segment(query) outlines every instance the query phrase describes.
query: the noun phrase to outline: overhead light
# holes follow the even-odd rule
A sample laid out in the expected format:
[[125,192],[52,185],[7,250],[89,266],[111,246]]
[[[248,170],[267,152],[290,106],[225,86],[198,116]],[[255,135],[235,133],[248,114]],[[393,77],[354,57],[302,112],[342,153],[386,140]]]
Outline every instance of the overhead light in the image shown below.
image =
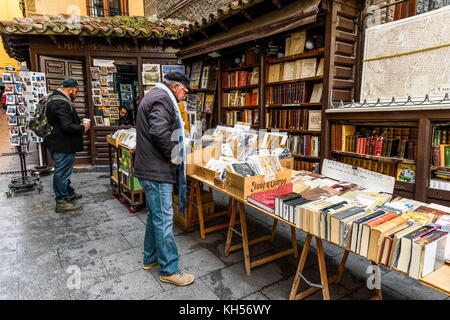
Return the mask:
[[208,53],[208,56],[212,58],[216,58],[221,56],[221,54],[219,52],[215,51]]

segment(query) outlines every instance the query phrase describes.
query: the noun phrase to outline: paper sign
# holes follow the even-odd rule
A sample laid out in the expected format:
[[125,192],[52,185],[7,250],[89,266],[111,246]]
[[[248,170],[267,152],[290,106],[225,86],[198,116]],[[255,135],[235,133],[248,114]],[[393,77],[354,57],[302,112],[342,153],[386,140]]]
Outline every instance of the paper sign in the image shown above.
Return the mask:
[[354,183],[368,190],[376,192],[394,193],[395,178],[390,176],[357,167],[327,159],[324,159],[322,171],[322,175],[335,179]]

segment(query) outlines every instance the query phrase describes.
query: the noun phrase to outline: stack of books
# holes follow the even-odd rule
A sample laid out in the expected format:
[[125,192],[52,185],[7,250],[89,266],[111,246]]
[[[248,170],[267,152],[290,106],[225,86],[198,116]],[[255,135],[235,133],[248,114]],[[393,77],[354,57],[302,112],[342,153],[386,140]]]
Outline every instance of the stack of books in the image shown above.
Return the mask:
[[[372,261],[399,270],[414,278],[422,278],[441,267],[449,257],[450,207],[447,212],[418,201],[401,198],[392,199],[391,195],[373,192],[361,188],[354,184],[338,181],[306,172],[294,173],[291,184],[268,192],[250,196],[249,201],[276,215],[304,231],[347,249]],[[263,204],[257,205],[258,200]]]

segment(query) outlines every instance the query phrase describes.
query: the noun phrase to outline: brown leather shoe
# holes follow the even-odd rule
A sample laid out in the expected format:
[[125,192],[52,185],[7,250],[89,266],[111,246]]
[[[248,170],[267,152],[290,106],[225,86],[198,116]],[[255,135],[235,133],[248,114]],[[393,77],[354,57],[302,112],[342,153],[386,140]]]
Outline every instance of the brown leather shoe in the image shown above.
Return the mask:
[[143,269],[145,270],[149,270],[156,266],[157,264],[158,266],[158,261],[154,261],[156,262],[147,265],[145,264],[143,265]]
[[194,280],[194,275],[185,273],[181,271],[176,273],[169,276],[164,276],[160,275],[160,281],[170,283],[177,286],[185,286],[191,284]]

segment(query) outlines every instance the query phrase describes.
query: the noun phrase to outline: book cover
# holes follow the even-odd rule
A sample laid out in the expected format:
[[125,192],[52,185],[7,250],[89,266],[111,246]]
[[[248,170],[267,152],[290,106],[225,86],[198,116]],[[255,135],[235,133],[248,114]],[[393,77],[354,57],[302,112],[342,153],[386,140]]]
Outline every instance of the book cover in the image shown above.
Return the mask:
[[416,165],[414,164],[399,163],[397,167],[396,180],[398,181],[402,181],[410,183],[415,183],[416,169]]
[[291,61],[293,62],[285,62],[284,64],[283,71],[283,75],[282,80],[285,81],[294,80],[295,70],[295,62]]
[[311,103],[317,103],[321,102],[322,98],[323,90],[323,83],[321,82],[319,83],[315,83],[312,90],[311,97],[309,101]]
[[386,234],[391,233],[395,229],[396,229],[400,226],[407,226],[407,219],[401,216],[398,216],[392,219],[372,228],[370,232],[369,246],[368,250],[367,259],[378,263],[380,259],[382,247],[382,242]]
[[446,147],[450,146],[450,144],[440,144],[439,147],[439,151],[440,165],[441,167],[445,167],[445,147]]
[[336,214],[332,215],[330,218],[331,228],[330,241],[338,245],[339,245],[340,239],[340,234],[341,226],[340,221],[346,218],[354,215],[363,211],[365,211],[363,207],[357,206],[355,206]]
[[214,94],[206,94],[205,96],[203,112],[208,113],[212,113],[214,104]]
[[201,78],[200,88],[206,89],[207,87],[208,89],[209,79],[210,71],[210,67],[211,66],[207,65],[203,67]]
[[444,149],[444,166],[446,167],[450,167],[450,146],[445,146]]
[[278,82],[280,78],[281,68],[282,64],[273,64],[269,65],[268,77],[268,81],[269,83],[274,82]]
[[302,195],[299,194],[294,192],[290,192],[290,193],[279,196],[275,198],[275,209],[274,213],[279,216],[281,216],[282,212],[282,209],[283,201],[288,201],[286,200],[297,198]]
[[201,61],[196,62],[192,63],[191,69],[190,82],[190,87],[194,89],[195,89],[199,88],[201,75],[202,71],[202,66],[203,62]]
[[320,110],[309,110],[308,115],[308,130],[313,131],[320,131],[321,129],[321,119],[322,111]]
[[259,67],[254,67],[252,72],[251,74],[250,83],[248,84],[253,85],[254,85],[258,84],[259,80]]
[[284,54],[285,56],[289,56],[290,55],[291,41],[291,35],[290,35],[285,38],[285,49]]
[[413,239],[417,239],[417,237],[421,237],[428,233],[434,227],[430,225],[427,225],[407,234],[402,237],[400,243],[399,256],[398,261],[396,267],[401,272],[408,273],[410,264],[412,245]]
[[299,78],[306,78],[315,77],[316,71],[317,58],[309,58],[307,59],[302,59],[302,64],[301,77]]
[[401,232],[410,227],[408,224],[402,224],[390,231],[390,234],[387,234],[383,241],[383,244],[380,255],[379,263],[384,265],[387,266],[389,265],[390,258],[394,240],[395,239],[395,235]]
[[287,194],[292,193],[293,187],[292,183],[288,183],[280,186],[279,188],[258,193],[253,194],[248,196],[247,201],[268,211],[271,213],[275,213],[275,199],[282,196]]
[[290,39],[291,37],[289,54],[290,55],[300,54],[304,52],[304,50],[306,39],[306,31],[298,31],[300,32],[295,32],[291,34]]
[[318,68],[316,74],[316,76],[323,76],[324,72],[324,58],[320,58]]
[[365,257],[368,255],[369,243],[372,228],[373,228],[385,222],[393,219],[399,216],[398,215],[398,214],[394,212],[388,212],[376,218],[367,222],[362,225],[360,245],[360,249],[359,254]]
[[[410,277],[417,279],[425,276],[437,269],[436,267],[440,267],[443,263],[442,251],[441,247],[445,247],[446,238],[449,234],[445,231],[436,229],[412,243],[411,258],[410,265],[408,273]],[[440,253],[440,257],[436,255]]]
[[247,177],[254,176],[258,175],[256,170],[250,162],[237,162],[229,165],[230,169],[232,169],[232,172],[243,177]]

